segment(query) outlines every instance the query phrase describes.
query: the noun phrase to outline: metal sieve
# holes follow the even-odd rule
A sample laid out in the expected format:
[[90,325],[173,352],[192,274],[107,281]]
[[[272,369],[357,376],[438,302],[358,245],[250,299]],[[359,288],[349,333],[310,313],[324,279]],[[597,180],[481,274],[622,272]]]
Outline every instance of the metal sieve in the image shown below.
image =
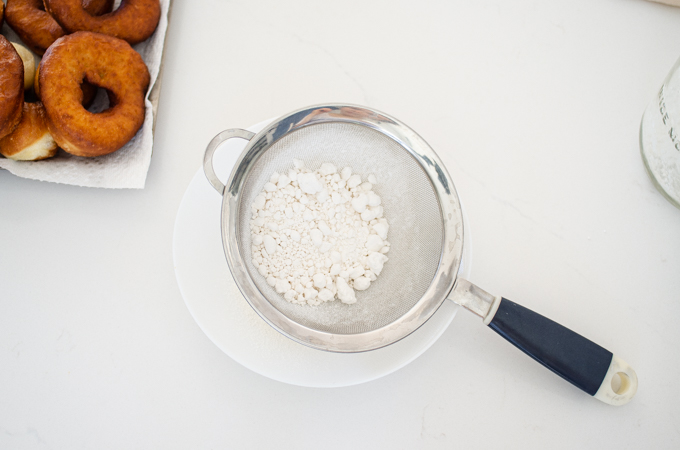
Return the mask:
[[[393,343],[409,335],[429,319],[447,298],[482,317],[486,324],[537,361],[591,395],[610,404],[624,404],[634,396],[637,384],[636,374],[623,360],[574,332],[507,299],[489,294],[466,280],[457,277],[463,250],[463,219],[459,200],[453,184],[441,160],[422,138],[398,120],[372,109],[344,104],[332,104],[305,108],[279,118],[257,133],[236,129],[222,131],[207,146],[203,168],[210,183],[223,196],[221,224],[223,246],[232,275],[247,301],[264,320],[284,335],[304,345],[332,352],[357,352],[373,350]],[[350,166],[355,174],[376,174],[378,182],[373,189],[381,198],[385,216],[389,222],[390,258],[380,275],[366,291],[357,291],[357,302],[349,306],[336,300],[314,307],[289,303],[268,284],[251,262],[250,222],[251,204],[273,172],[286,173],[292,166],[294,157],[303,161],[312,171],[327,161],[339,168]],[[249,141],[237,161],[225,186],[214,173],[212,156],[221,143],[232,138],[241,138]]]

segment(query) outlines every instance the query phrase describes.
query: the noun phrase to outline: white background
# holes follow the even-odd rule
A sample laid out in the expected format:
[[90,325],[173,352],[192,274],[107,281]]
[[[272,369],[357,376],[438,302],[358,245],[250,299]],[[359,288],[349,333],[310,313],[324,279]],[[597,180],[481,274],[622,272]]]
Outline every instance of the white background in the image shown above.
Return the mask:
[[[330,448],[404,449],[427,448],[677,448],[680,444],[680,212],[657,192],[646,175],[639,155],[638,131],[641,115],[680,53],[680,9],[639,0],[487,1],[267,1],[175,0],[170,21],[154,151],[145,190],[129,191],[90,189],[25,180],[0,172],[0,448]],[[636,369],[641,385],[633,402],[618,408],[599,403],[533,362],[483,326],[477,317],[463,310],[432,348],[407,367],[376,381],[340,389],[301,388],[273,381],[244,368],[220,351],[202,332],[188,312],[176,284],[172,259],[172,235],[177,208],[211,138],[222,129],[247,126],[307,105],[336,101],[364,104],[399,118],[423,136],[444,160],[466,208],[473,248],[471,281],[551,317],[618,354]]]

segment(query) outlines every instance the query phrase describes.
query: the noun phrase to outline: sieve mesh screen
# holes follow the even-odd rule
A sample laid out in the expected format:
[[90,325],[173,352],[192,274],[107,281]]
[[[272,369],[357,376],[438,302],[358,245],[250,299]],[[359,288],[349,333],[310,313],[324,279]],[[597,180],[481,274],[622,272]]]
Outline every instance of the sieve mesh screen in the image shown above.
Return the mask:
[[[346,123],[322,123],[305,127],[287,134],[265,151],[253,165],[241,191],[238,209],[237,241],[244,263],[253,282],[268,301],[291,320],[309,328],[335,334],[356,334],[375,330],[391,323],[407,313],[422,297],[437,272],[442,248],[443,226],[438,199],[427,175],[409,152],[393,139],[369,127]],[[339,168],[349,166],[364,179],[373,172],[378,182],[372,189],[381,197],[385,216],[390,224],[388,236],[391,248],[382,273],[366,291],[357,291],[357,303],[346,305],[337,300],[317,306],[297,305],[288,302],[269,285],[252,264],[250,227],[251,205],[273,172],[286,173],[293,165],[293,158],[302,159],[308,169],[316,170],[323,162],[333,163]]]

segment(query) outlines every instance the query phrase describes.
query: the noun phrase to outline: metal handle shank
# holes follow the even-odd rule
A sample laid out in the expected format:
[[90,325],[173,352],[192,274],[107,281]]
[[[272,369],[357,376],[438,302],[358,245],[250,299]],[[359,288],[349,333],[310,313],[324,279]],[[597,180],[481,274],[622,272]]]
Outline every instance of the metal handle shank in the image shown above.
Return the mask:
[[225,141],[232,138],[241,138],[247,140],[252,139],[256,134],[242,129],[230,129],[221,132],[212,139],[208,145],[205,152],[203,164],[204,172],[209,182],[217,191],[220,195],[224,195],[225,186],[219,179],[214,171],[213,162],[213,156],[216,149]]

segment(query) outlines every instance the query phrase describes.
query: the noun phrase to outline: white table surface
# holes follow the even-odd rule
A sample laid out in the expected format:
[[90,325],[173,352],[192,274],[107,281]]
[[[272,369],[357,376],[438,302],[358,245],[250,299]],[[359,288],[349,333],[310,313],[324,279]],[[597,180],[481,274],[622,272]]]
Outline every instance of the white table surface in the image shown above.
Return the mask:
[[[174,0],[153,156],[145,190],[98,190],[31,181],[0,173],[0,448],[142,448],[369,448],[678,448],[680,444],[680,211],[664,199],[648,179],[639,156],[638,131],[641,114],[680,53],[680,9],[639,0],[363,2]],[[636,369],[640,382],[637,397],[623,408],[603,405],[536,364],[484,326],[477,317],[462,310],[435,345],[408,366],[381,379],[346,388],[320,389],[291,386],[258,375],[226,356],[204,334],[188,312],[177,286],[172,259],[173,226],[181,197],[201,162],[206,143],[222,129],[248,126],[304,106],[334,101],[364,104],[397,117],[421,134],[442,157],[465,204],[473,248],[471,281],[555,319],[621,356]]]

